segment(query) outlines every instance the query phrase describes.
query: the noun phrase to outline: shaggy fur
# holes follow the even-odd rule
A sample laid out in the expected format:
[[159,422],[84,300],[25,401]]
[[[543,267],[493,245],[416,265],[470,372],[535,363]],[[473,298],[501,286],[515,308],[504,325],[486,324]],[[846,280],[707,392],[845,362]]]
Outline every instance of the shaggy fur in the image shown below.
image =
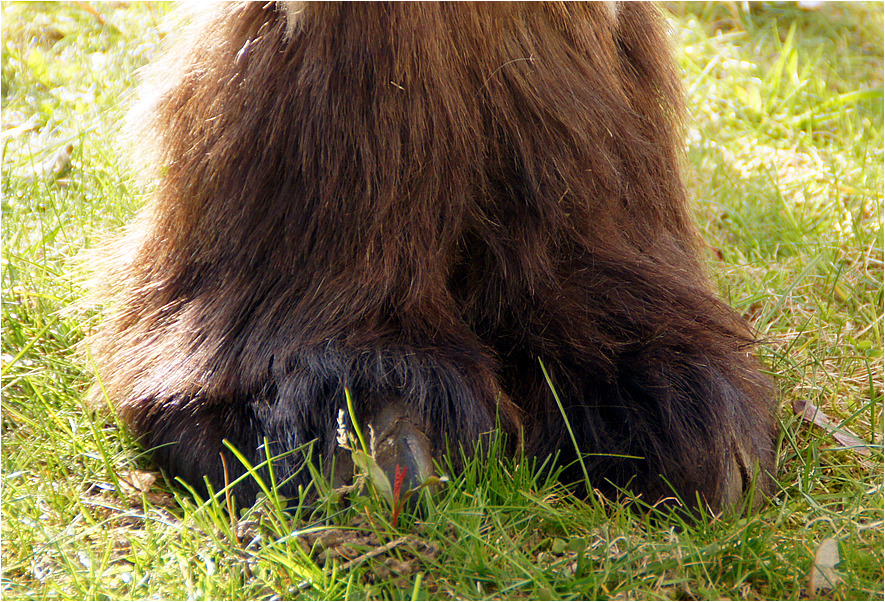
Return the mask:
[[[652,501],[675,493],[718,509],[734,504],[753,478],[762,492],[771,491],[775,440],[772,395],[752,356],[752,336],[738,315],[714,297],[703,271],[679,170],[681,90],[659,14],[647,3],[599,4],[334,3],[283,7],[274,3],[225,4],[215,7],[158,68],[143,136],[158,187],[128,235],[115,243],[103,274],[108,292],[106,320],[93,341],[104,386],[123,417],[165,470],[198,485],[204,476],[223,487],[222,439],[228,439],[254,463],[264,460],[263,441],[277,454],[312,441],[327,460],[335,455],[335,419],[349,387],[363,422],[392,404],[403,404],[429,437],[435,455],[449,446],[469,448],[498,422],[531,454],[575,461],[576,452],[538,360],[547,366],[596,488],[609,493],[625,485]],[[303,457],[291,453],[274,465],[279,478],[296,473]],[[292,496],[307,477],[305,470],[283,487]],[[575,463],[564,478],[579,479]]]

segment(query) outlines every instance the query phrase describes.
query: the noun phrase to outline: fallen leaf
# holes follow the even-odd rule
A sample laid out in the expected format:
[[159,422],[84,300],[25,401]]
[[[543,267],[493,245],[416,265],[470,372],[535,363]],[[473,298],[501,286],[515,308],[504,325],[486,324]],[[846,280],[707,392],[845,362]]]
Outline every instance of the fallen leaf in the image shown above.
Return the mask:
[[840,558],[837,539],[827,538],[822,541],[817,550],[809,578],[809,584],[808,589],[811,597],[821,591],[830,590],[836,587],[842,580],[835,568],[840,562]]
[[138,470],[132,470],[124,474],[120,475],[120,483],[125,493],[130,494],[137,492],[146,493],[150,491],[157,478],[157,474],[148,471]]

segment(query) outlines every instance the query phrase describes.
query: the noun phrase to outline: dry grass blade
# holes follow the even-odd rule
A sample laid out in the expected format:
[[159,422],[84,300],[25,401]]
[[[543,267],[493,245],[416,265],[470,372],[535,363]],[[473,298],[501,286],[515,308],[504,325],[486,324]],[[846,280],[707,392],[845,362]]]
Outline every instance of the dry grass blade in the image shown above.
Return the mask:
[[843,428],[837,423],[830,418],[819,408],[806,399],[795,399],[793,403],[794,412],[802,416],[803,420],[810,422],[830,432],[834,438],[842,445],[863,456],[871,456],[871,449],[862,441],[849,431]]

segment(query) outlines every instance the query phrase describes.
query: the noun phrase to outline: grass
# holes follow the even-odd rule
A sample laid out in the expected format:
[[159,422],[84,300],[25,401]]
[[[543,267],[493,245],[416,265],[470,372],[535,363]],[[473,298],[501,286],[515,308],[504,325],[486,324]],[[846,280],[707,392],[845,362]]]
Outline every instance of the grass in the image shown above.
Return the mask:
[[[4,3],[3,9],[2,88],[2,296],[2,596],[7,599],[539,598],[762,599],[883,599],[882,342],[883,272],[883,17],[881,4],[835,4],[804,12],[791,3],[763,4],[738,12],[739,3],[669,5],[690,101],[686,174],[718,289],[753,322],[765,343],[760,352],[775,380],[782,400],[779,492],[772,504],[743,519],[710,518],[692,526],[662,511],[640,511],[609,502],[575,500],[539,467],[504,455],[497,443],[434,496],[424,496],[393,524],[386,500],[353,493],[348,505],[319,482],[319,504],[285,510],[272,495],[253,508],[237,509],[223,496],[203,502],[156,474],[127,432],[106,412],[85,408],[82,396],[92,380],[76,347],[97,317],[68,309],[85,293],[72,274],[71,258],[129,220],[142,200],[114,142],[137,68],[155,55],[167,29],[164,4]],[[837,539],[841,557],[836,588],[809,592],[808,581],[815,553],[826,538]],[[869,456],[844,447],[826,430],[799,419],[792,406],[802,399],[868,444]]]

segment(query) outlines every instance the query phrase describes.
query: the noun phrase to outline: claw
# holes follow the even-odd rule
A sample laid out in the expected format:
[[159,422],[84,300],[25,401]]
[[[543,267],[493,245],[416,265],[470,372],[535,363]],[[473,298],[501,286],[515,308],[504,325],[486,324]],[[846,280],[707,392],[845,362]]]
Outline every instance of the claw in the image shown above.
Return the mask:
[[[373,433],[372,446],[373,462],[384,472],[391,487],[400,479],[399,486],[403,492],[418,486],[434,473],[430,441],[416,421],[411,417],[402,403],[394,402],[387,405],[374,417],[367,421]],[[333,477],[333,487],[340,487],[352,482],[355,468],[352,454],[340,449],[336,456],[336,462]]]
[[375,435],[375,460],[385,473],[392,485],[395,481],[398,467],[406,471],[402,486],[404,490],[411,489],[418,486],[433,473],[433,466],[430,441],[421,428],[410,416],[402,404],[396,403],[385,407],[372,422]]

